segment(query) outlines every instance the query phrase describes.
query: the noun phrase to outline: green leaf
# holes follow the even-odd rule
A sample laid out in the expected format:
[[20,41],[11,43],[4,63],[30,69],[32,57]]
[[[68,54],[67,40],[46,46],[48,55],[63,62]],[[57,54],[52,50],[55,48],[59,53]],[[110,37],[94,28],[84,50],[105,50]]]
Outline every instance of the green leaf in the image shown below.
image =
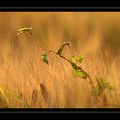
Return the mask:
[[73,69],[78,70],[80,69],[76,64],[71,61],[71,66],[72,64]]
[[97,84],[92,90],[92,94],[95,96],[99,96],[105,89],[114,90],[114,89],[110,84],[108,81],[101,77],[97,77],[99,78],[96,78]]
[[83,71],[81,70],[77,70],[73,69],[73,74],[77,77],[84,78],[82,79],[87,79],[88,75]]
[[96,85],[92,90],[92,94],[95,96],[99,96],[102,92],[102,90],[100,86],[98,85]]
[[88,75],[88,74],[81,69],[79,68],[81,67],[79,67],[74,63],[72,61],[70,62],[73,68],[73,74],[77,77],[84,78],[82,79],[87,79]]
[[104,83],[104,79],[100,77],[99,77],[97,78],[96,79],[96,80],[98,84],[101,88],[101,89],[105,89],[106,88]]
[[42,59],[44,63],[45,62],[47,65],[48,63],[47,55],[46,51],[43,51]]
[[96,78],[96,80],[99,85],[102,89],[106,89],[105,88],[110,90],[114,90],[114,89],[110,84],[108,81],[101,77],[97,77],[99,78]]
[[57,54],[61,55],[62,52],[64,47],[66,46],[64,45],[71,45],[71,42],[64,42],[62,46],[58,49]]
[[77,64],[74,54],[70,59],[72,63]]
[[79,61],[81,64],[84,59],[84,56],[83,55],[79,55],[76,59],[78,63]]
[[84,56],[82,55],[78,55],[80,56],[73,56],[71,57],[71,61],[76,64],[79,62],[80,63],[82,63],[83,59],[84,61]]
[[105,81],[105,83],[104,83],[107,89],[111,90],[115,90],[116,89],[112,86],[111,86],[109,82]]

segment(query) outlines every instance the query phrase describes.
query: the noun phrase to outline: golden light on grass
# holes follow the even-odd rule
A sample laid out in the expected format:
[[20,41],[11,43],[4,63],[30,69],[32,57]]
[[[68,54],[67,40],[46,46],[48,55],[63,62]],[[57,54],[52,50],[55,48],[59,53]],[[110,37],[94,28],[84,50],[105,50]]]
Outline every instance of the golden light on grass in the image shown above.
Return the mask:
[[[9,106],[0,99],[0,108],[8,107],[13,107],[17,108],[21,107],[50,108],[101,108],[120,107],[120,80],[119,82],[120,77],[119,73],[120,61],[119,46],[120,48],[119,39],[120,37],[118,33],[120,26],[119,19],[120,21],[120,13],[94,12],[29,12],[1,12],[0,15],[0,25],[1,23],[0,32],[0,83],[6,90],[12,91],[22,99],[22,102],[14,97],[10,98],[10,106]],[[84,79],[78,78],[73,75],[72,70],[70,64],[59,57],[53,54],[49,55],[49,65],[43,63],[41,56],[42,56],[43,50],[48,49],[57,51],[60,46],[64,41],[68,42],[69,40],[72,44],[71,48],[67,46],[61,54],[67,58],[71,58],[72,54],[83,54],[85,57],[84,61],[80,64],[91,76],[93,80],[94,84],[96,84],[95,78],[98,76],[103,76],[115,87],[114,91],[105,90],[103,96],[99,98],[101,102],[98,102],[91,94],[91,88],[89,84]],[[32,35],[26,34],[20,36],[18,41],[16,40],[17,30],[23,26],[33,26]],[[7,20],[9,17],[9,25]],[[113,29],[113,26],[117,26]]]

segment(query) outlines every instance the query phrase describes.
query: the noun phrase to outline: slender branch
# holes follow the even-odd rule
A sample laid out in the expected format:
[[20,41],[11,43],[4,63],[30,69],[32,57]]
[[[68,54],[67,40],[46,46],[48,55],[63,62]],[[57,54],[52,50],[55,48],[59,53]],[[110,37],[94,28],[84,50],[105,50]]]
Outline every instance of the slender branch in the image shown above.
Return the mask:
[[57,54],[57,52],[47,49],[46,49],[48,52],[48,54],[53,53]]
[[[76,65],[78,69],[82,70],[83,72],[87,74],[89,81],[89,85],[92,86],[90,87],[94,89],[94,85],[91,77],[87,72],[80,67],[81,66]],[[65,57],[60,54],[59,54],[55,51],[47,49],[46,49],[48,52],[48,54],[53,53],[57,55],[63,59],[67,61],[71,64],[71,61]],[[97,100],[101,103],[100,99],[98,98],[100,97],[96,97]]]
[[[47,49],[48,53],[48,54],[53,53],[59,56],[70,63],[71,65],[71,61],[65,57],[60,54],[57,53],[57,52]],[[76,65],[77,67],[85,73],[86,73],[89,79],[89,83],[93,89],[94,87],[94,85],[92,80],[89,74],[79,66]]]

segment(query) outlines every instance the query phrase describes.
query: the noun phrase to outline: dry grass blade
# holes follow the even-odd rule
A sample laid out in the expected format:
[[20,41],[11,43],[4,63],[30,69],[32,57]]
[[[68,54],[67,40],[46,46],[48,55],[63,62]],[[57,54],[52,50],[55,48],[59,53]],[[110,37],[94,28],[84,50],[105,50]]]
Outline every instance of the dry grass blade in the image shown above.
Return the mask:
[[17,31],[19,32],[16,37],[18,38],[21,34],[28,32],[28,33],[32,34],[31,29],[32,31],[32,27],[28,28],[28,27],[20,29]]
[[45,101],[48,101],[48,94],[47,90],[44,85],[45,84],[40,84],[40,89]]
[[38,93],[37,89],[34,89],[32,93],[32,105],[35,105],[37,103]]
[[[120,107],[120,52],[120,33],[119,35],[120,27],[120,13],[118,12],[94,12],[76,12],[78,13],[70,12],[27,12],[0,12],[0,25],[1,23],[0,32],[0,86],[0,108],[12,107],[19,108],[64,108],[69,107],[76,108],[91,108]],[[85,60],[81,63],[77,64],[90,74],[92,79],[95,86],[97,85],[96,76],[102,76],[106,78],[110,83],[110,84],[114,85],[115,91],[105,89],[105,96],[103,92],[99,98],[98,96],[99,102],[96,97],[91,94],[91,87],[88,82],[92,83],[88,80],[82,80],[82,78],[76,78],[72,73],[71,65],[69,65],[69,58],[71,58],[71,55],[78,55],[79,53],[85,55]],[[49,66],[43,64],[41,57],[43,50],[48,49],[46,51],[48,56],[48,60]],[[34,28],[34,35],[30,35],[30,32],[33,32],[32,27],[30,31],[31,26]],[[70,47],[69,42],[63,42],[65,41],[71,41],[73,47]],[[38,89],[38,97],[37,93],[34,89]],[[5,89],[2,89],[1,86],[4,86]],[[7,90],[9,90],[11,93],[8,93]],[[9,18],[9,25],[7,23]],[[45,83],[41,81],[44,79]],[[12,90],[16,94],[13,94]]]
[[28,28],[28,27],[24,28],[18,30],[19,32],[23,31],[27,31],[25,32],[29,31],[28,32],[32,30],[32,27]]

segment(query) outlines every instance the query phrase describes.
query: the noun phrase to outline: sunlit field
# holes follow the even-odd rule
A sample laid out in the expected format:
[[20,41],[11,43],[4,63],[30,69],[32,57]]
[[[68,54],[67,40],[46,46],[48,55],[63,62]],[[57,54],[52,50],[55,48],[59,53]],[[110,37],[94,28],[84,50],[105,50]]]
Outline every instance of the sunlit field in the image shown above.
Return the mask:
[[[120,39],[120,13],[110,12],[0,12],[0,108],[119,108],[120,106]],[[103,93],[96,97],[91,93],[92,89],[89,83],[89,80],[78,77],[75,76],[72,71],[72,67],[67,61],[63,59],[58,55],[51,53],[48,57],[49,64],[45,64],[42,59],[42,55],[44,50],[49,49],[55,51],[57,51],[64,42],[71,42],[72,45],[65,47],[62,52],[63,56],[69,59],[72,55],[77,55],[81,54],[84,55],[84,60],[78,65],[82,68],[90,75],[95,87],[96,83],[96,77],[101,77],[108,81],[114,89],[105,89]],[[32,27],[32,35],[28,33],[21,34],[17,39],[16,36],[18,34],[18,30],[25,27]]]

